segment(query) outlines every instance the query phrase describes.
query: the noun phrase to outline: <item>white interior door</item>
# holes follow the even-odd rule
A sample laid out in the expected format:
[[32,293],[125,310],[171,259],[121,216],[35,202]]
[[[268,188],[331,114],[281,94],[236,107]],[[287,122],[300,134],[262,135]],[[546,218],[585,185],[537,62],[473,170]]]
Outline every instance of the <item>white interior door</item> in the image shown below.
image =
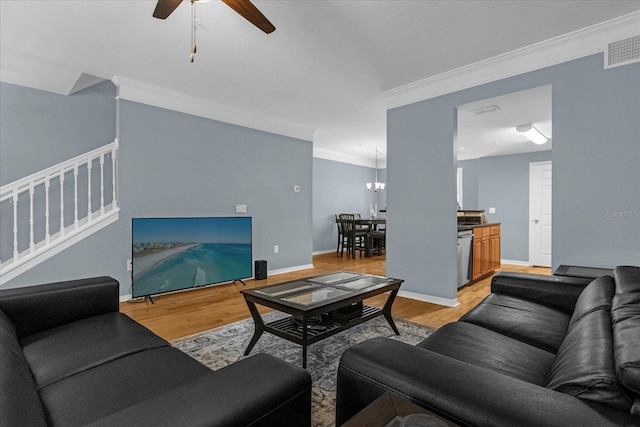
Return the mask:
[[530,163],[529,198],[529,262],[531,265],[551,267],[552,208],[552,161]]

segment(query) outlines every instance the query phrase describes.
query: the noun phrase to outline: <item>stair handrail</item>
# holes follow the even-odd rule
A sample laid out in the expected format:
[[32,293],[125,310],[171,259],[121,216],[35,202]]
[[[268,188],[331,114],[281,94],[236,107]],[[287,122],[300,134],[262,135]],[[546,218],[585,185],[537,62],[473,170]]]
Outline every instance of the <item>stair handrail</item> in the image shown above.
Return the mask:
[[[59,163],[0,187],[0,204],[9,201],[13,206],[13,245],[11,257],[0,261],[0,285],[25,271],[25,264],[30,263],[34,265],[40,262],[32,263],[41,254],[45,254],[66,241],[79,236],[95,225],[101,228],[111,221],[115,220],[119,211],[117,188],[117,154],[119,145],[117,137],[113,142]],[[18,200],[22,194],[29,192],[29,247],[21,251],[18,242]],[[50,229],[49,188],[50,181],[60,179],[60,216],[60,231],[52,233]],[[45,199],[44,216],[37,217],[45,223],[45,238],[37,241],[34,235],[34,190],[42,184],[45,188]],[[73,189],[74,193],[73,202],[74,216],[72,225],[65,226],[64,185],[65,175],[73,171]],[[78,211],[78,169],[87,166],[87,212],[80,219]],[[100,205],[96,210],[92,205],[92,185],[91,180],[93,164],[98,159],[100,170]],[[111,203],[105,206],[105,164],[110,154],[111,160]],[[14,272],[18,267],[22,267],[21,272]],[[41,260],[49,258],[51,254]]]

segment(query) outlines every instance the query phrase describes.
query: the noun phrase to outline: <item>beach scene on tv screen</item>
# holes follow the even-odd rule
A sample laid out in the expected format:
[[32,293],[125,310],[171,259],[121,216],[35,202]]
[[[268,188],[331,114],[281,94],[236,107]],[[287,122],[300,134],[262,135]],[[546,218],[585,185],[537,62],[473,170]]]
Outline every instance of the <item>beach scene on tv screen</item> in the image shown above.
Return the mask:
[[132,222],[132,266],[133,280],[132,293],[134,297],[151,295],[251,277],[252,252],[251,247],[251,218],[245,217],[206,218],[134,218]]

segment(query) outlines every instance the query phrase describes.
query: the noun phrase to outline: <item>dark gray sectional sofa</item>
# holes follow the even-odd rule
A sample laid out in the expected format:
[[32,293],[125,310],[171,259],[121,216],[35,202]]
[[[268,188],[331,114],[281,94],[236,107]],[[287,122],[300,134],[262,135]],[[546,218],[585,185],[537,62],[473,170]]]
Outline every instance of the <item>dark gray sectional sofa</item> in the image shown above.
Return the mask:
[[311,382],[309,374],[304,370],[265,354],[258,354],[214,372],[177,349],[119,311],[119,284],[109,277],[95,278],[0,291],[0,426],[215,426],[311,426]]
[[355,346],[345,352],[340,361],[337,383],[337,425],[342,424],[385,392],[396,394],[460,425],[479,426],[640,426],[640,267],[622,266],[615,268],[613,277],[605,276],[591,281],[575,278],[499,272],[492,280],[492,294],[458,321],[444,326],[415,347],[386,338],[376,338]]

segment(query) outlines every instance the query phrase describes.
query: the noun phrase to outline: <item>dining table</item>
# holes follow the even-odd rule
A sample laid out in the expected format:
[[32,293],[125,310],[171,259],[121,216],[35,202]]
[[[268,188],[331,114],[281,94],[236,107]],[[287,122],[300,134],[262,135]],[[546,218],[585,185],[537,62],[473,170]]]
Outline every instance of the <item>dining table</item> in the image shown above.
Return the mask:
[[372,218],[370,219],[355,219],[355,224],[361,226],[365,225],[369,227],[369,231],[373,231],[378,230],[378,229],[380,225],[385,225],[386,227],[386,219],[382,218]]

